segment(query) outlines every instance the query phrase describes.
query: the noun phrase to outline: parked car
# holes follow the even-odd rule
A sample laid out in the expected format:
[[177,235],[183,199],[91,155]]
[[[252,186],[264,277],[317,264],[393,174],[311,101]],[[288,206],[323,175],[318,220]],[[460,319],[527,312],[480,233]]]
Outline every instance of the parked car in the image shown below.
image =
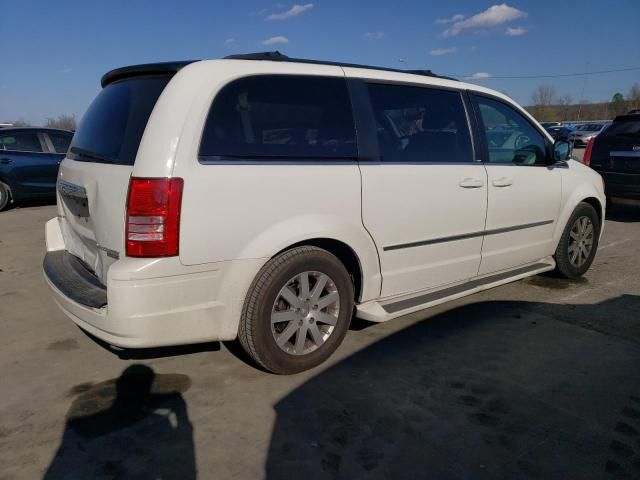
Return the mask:
[[586,124],[581,124],[576,126],[576,130],[570,134],[570,140],[573,142],[574,146],[586,146],[590,139],[596,136],[605,129],[608,123],[588,123]]
[[562,126],[562,123],[560,122],[541,122],[540,125],[545,129],[547,129],[551,127],[558,127]]
[[583,162],[601,174],[604,179],[606,196],[630,199],[640,199],[640,114],[617,116],[611,125],[606,130],[596,137],[591,139],[585,151]]
[[55,198],[56,192],[56,180],[59,164],[65,156],[73,134],[64,130],[41,128],[25,127],[21,128],[4,128],[0,130],[0,212],[11,203],[29,199]]
[[567,127],[563,126],[551,126],[544,129],[551,135],[554,140],[560,139],[566,141],[570,141],[570,137],[573,130]]
[[627,115],[640,114],[640,109],[633,109],[628,112],[627,111]]
[[102,90],[86,112],[61,168],[58,186],[58,216],[47,223],[44,276],[58,305],[77,325],[105,343],[125,349],[237,339],[258,364],[275,373],[295,373],[323,362],[340,344],[354,315],[378,323],[459,297],[552,269],[568,278],[580,276],[590,267],[600,238],[605,200],[601,177],[591,169],[568,158],[570,145],[554,139],[522,108],[500,92],[430,74],[255,54],[205,61],[133,66],[110,71],[102,79]]

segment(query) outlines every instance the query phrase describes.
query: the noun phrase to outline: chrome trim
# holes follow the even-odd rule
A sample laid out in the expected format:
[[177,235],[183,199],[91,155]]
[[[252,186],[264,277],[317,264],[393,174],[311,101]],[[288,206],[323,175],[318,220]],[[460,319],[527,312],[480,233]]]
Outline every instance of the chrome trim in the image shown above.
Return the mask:
[[390,303],[381,307],[388,313],[395,313],[399,311],[408,309],[471,290],[481,286],[503,280],[550,266],[548,263],[537,263],[531,265],[477,279],[473,279],[461,284],[445,288],[434,292],[430,292],[419,296]]
[[392,245],[383,247],[383,251],[388,251],[415,247],[466,239],[488,235],[492,235],[536,227],[554,223],[554,220],[547,220],[545,221],[535,222],[526,224],[489,230],[480,231],[438,238]]
[[71,183],[65,181],[59,180],[57,183],[57,189],[62,195],[86,199],[87,197],[87,193],[85,188],[81,186]]
[[640,151],[611,151],[610,154],[611,157],[640,157]]

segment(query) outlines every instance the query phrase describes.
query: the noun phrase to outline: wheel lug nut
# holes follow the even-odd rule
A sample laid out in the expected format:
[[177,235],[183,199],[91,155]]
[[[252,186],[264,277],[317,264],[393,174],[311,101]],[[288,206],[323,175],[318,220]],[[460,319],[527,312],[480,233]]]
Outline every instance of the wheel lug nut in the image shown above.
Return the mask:
[[314,323],[315,320],[312,316],[310,319],[310,323]]

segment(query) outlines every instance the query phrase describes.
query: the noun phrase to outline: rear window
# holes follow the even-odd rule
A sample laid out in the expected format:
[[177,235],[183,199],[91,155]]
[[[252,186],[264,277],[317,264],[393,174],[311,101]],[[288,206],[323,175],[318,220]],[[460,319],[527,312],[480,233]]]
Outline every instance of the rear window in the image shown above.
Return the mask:
[[200,156],[208,159],[229,158],[292,158],[296,159],[319,158],[325,159],[355,158],[357,154],[354,122],[346,83],[343,78],[308,76],[258,75],[239,79],[224,87],[215,98],[207,119],[200,148]]
[[73,138],[69,151],[69,158],[82,161],[133,165],[146,124],[158,98],[171,78],[165,77],[141,77],[124,80],[106,86],[97,96],[85,114]]
[[640,138],[640,118],[624,118],[622,119],[617,119],[609,126],[605,132],[607,136],[614,136],[625,137]]

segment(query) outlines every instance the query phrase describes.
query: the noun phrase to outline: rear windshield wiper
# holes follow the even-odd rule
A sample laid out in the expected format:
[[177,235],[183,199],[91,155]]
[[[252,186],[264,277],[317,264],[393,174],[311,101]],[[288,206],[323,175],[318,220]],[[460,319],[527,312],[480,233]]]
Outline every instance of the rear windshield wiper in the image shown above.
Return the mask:
[[71,147],[70,152],[84,157],[102,162],[109,163],[117,163],[117,160],[104,156],[94,152],[77,147]]

